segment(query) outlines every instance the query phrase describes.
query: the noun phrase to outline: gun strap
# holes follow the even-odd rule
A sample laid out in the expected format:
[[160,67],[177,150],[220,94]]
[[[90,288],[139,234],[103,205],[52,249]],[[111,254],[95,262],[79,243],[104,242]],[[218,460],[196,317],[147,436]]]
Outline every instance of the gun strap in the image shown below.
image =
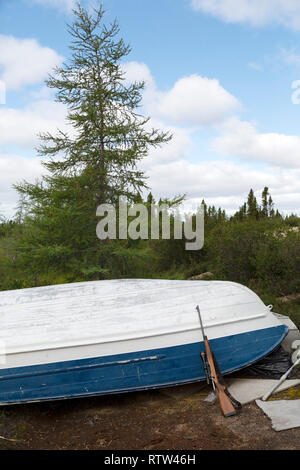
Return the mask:
[[212,354],[215,366],[216,373],[219,381],[224,388],[224,391],[231,401],[233,405],[236,409],[240,410],[242,407],[241,403],[232,396],[228,390],[222,374],[220,370],[219,366],[215,357],[214,353],[212,351]]
[[232,403],[234,407],[238,410],[240,410],[242,408],[242,404],[231,395],[227,388],[224,389],[226,390],[224,390],[227,396],[228,396]]

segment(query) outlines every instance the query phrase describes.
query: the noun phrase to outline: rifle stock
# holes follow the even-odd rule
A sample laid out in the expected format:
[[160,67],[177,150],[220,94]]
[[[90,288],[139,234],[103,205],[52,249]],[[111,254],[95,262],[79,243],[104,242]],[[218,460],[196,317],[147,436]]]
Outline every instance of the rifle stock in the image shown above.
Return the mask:
[[234,415],[237,413],[230,399],[226,393],[226,387],[220,383],[217,374],[214,361],[213,355],[211,351],[209,343],[207,338],[205,338],[204,343],[208,362],[210,369],[211,380],[214,382],[217,392],[219,403],[224,416],[227,417]]
[[[237,413],[226,387],[224,380],[218,380],[221,375],[217,362],[211,350],[209,342],[207,337],[205,334],[200,312],[199,306],[197,306],[196,309],[198,313],[201,327],[207,360],[209,366],[210,372],[210,377],[216,389],[221,409],[225,417],[228,417],[236,414]],[[240,403],[234,400],[238,408],[241,407]]]

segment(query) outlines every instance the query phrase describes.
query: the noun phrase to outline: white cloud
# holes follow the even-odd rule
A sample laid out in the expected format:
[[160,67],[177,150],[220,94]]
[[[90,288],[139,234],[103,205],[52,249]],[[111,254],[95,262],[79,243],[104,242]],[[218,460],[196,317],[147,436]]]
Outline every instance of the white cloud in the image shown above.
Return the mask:
[[136,81],[145,81],[145,87],[148,88],[156,89],[156,87],[154,79],[149,68],[146,64],[141,62],[132,61],[128,62],[122,64],[122,68],[125,74],[126,81],[130,83]]
[[[175,161],[151,161],[151,165],[143,164],[149,177],[149,183],[155,197],[172,197],[176,194],[187,194],[187,200],[185,206],[194,209],[205,199],[206,203],[224,209],[229,213],[235,212],[246,200],[251,186],[254,190],[259,202],[262,190],[266,184],[269,188],[276,206],[280,211],[295,212],[300,213],[299,203],[300,199],[299,183],[300,175],[300,170],[281,169],[269,167],[262,170],[254,169],[247,165],[239,165],[232,162],[218,161],[192,163],[183,158]],[[0,154],[0,213],[12,218],[14,214],[18,199],[16,191],[11,186],[17,182],[24,180],[33,182],[43,174],[46,170],[42,167],[40,158],[24,158],[17,155]]]
[[76,4],[76,0],[27,0],[27,2],[34,4],[57,8],[68,13],[71,13]]
[[158,106],[158,111],[164,116],[176,123],[192,125],[208,125],[215,124],[221,121],[230,113],[239,106],[239,101],[232,95],[222,87],[217,79],[211,79],[194,74],[190,76],[182,78],[176,82],[172,89],[161,96]]
[[259,27],[271,24],[280,24],[297,31],[300,29],[300,4],[299,0],[191,0],[191,4],[193,8],[212,15],[230,23],[246,23]]
[[0,66],[2,69],[1,79],[5,82],[7,89],[18,89],[23,86],[39,83],[44,80],[54,67],[58,65],[62,62],[63,58],[50,48],[41,46],[35,39],[18,39],[12,36],[0,35]]
[[143,102],[150,115],[160,119],[167,119],[173,123],[182,125],[203,126],[210,125],[218,123],[240,106],[239,101],[225,89],[221,85],[217,79],[212,79],[195,74],[179,79],[172,88],[165,92],[158,90],[155,80],[146,64],[135,62],[127,62],[123,67],[128,82],[139,81],[145,81],[145,88],[143,94]]
[[146,64],[141,62],[132,61],[122,64],[123,70],[125,74],[124,78],[126,83],[130,84],[136,81],[143,81],[145,85],[143,92],[143,98],[142,102],[146,112],[149,116],[160,118],[160,114],[158,110],[160,100],[163,94],[158,89],[154,77],[153,77],[149,68]]
[[203,197],[208,204],[225,209],[230,213],[235,212],[245,202],[250,189],[252,186],[259,201],[263,187],[268,186],[276,206],[280,211],[296,212],[300,213],[300,193],[299,186],[300,170],[281,169],[269,166],[264,169],[254,169],[249,165],[239,165],[232,162],[218,161],[192,163],[182,159],[172,162],[154,165],[146,171],[150,178],[149,182],[155,197],[171,197],[178,193],[187,195],[187,205],[195,209],[201,202]]
[[42,173],[45,173],[45,169],[41,166],[41,159],[37,158],[25,158],[15,154],[0,154],[0,215],[4,215],[7,217],[13,217],[17,205],[18,199],[17,192],[13,189],[12,185],[23,180],[33,182],[40,177]]
[[36,147],[38,141],[37,133],[44,132],[56,133],[57,129],[66,129],[66,109],[64,105],[56,102],[44,100],[34,102],[24,109],[17,109],[0,107],[0,127],[1,131],[0,138],[0,146],[10,146]]
[[[156,192],[162,192],[170,195],[179,192],[187,194],[189,198],[196,198],[239,195],[247,190],[251,181],[260,187],[266,185],[266,173],[258,170],[254,170],[246,166],[238,165],[231,162],[217,160],[209,162],[205,161],[197,163],[193,163],[183,159],[165,164],[157,164],[148,170],[152,186]],[[269,175],[268,180],[271,180]]]
[[150,119],[149,123],[149,127],[158,129],[161,131],[172,133],[172,140],[160,147],[150,149],[148,155],[143,161],[143,168],[146,170],[153,167],[153,165],[169,163],[179,160],[183,158],[188,158],[192,145],[192,133],[190,130],[167,126],[161,122]]
[[244,159],[270,163],[276,166],[293,167],[300,167],[300,136],[295,136],[276,133],[259,133],[252,123],[245,121],[241,121],[237,118],[231,118],[223,125],[223,134],[214,140],[214,148],[227,155],[239,157]]
[[[146,110],[154,110],[154,117],[147,125],[170,131],[175,135],[172,141],[157,149],[151,149],[148,156],[141,163],[141,167],[149,177],[149,184],[156,197],[171,197],[178,193],[187,195],[191,204],[200,204],[203,197],[211,204],[225,208],[230,212],[235,212],[245,200],[251,186],[260,194],[265,185],[269,187],[277,207],[281,210],[298,211],[300,196],[299,184],[300,170],[298,159],[300,152],[300,137],[283,135],[274,133],[259,133],[255,125],[236,118],[226,119],[226,115],[234,110],[238,105],[238,100],[227,92],[218,81],[193,75],[178,80],[170,90],[164,93],[159,90],[148,67],[142,63],[132,62],[124,65],[128,80],[145,80],[146,84],[143,99]],[[0,107],[0,146],[17,145],[32,148],[37,145],[36,133],[48,131],[54,134],[57,128],[65,129],[66,108],[62,105],[51,101],[46,89],[42,89],[34,96],[35,102],[21,110]],[[17,202],[17,194],[10,186],[21,179],[32,181],[41,175],[42,167],[38,158],[28,159],[15,155],[0,154],[0,213],[5,211],[6,215],[12,216]],[[244,162],[238,164],[225,160],[205,161],[189,161],[197,126],[217,124],[216,129],[222,133],[214,141],[215,148],[223,153],[243,158]],[[267,162],[269,165],[262,169],[253,167],[252,160]],[[168,127],[166,121],[176,123]],[[191,124],[181,128],[177,124]]]

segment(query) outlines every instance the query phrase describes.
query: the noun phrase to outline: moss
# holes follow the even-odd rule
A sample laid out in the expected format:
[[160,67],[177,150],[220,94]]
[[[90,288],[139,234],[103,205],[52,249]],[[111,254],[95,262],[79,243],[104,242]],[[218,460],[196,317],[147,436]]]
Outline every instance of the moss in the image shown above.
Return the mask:
[[270,401],[283,400],[291,400],[300,399],[300,387],[296,386],[298,387],[290,387],[289,389],[281,391],[277,393],[269,398]]

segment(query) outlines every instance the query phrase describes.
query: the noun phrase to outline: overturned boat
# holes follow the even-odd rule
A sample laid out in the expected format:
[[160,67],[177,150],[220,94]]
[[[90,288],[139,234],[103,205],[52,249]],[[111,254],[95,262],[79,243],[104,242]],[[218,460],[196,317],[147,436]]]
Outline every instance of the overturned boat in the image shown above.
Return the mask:
[[205,348],[195,305],[199,305],[206,333],[222,373],[226,374],[245,367],[267,355],[279,345],[288,332],[288,327],[279,320],[254,292],[239,284],[220,281],[194,281],[126,279],[76,283],[0,292],[0,343],[2,351],[0,370],[0,405],[135,391],[205,380],[205,373],[200,354]]

